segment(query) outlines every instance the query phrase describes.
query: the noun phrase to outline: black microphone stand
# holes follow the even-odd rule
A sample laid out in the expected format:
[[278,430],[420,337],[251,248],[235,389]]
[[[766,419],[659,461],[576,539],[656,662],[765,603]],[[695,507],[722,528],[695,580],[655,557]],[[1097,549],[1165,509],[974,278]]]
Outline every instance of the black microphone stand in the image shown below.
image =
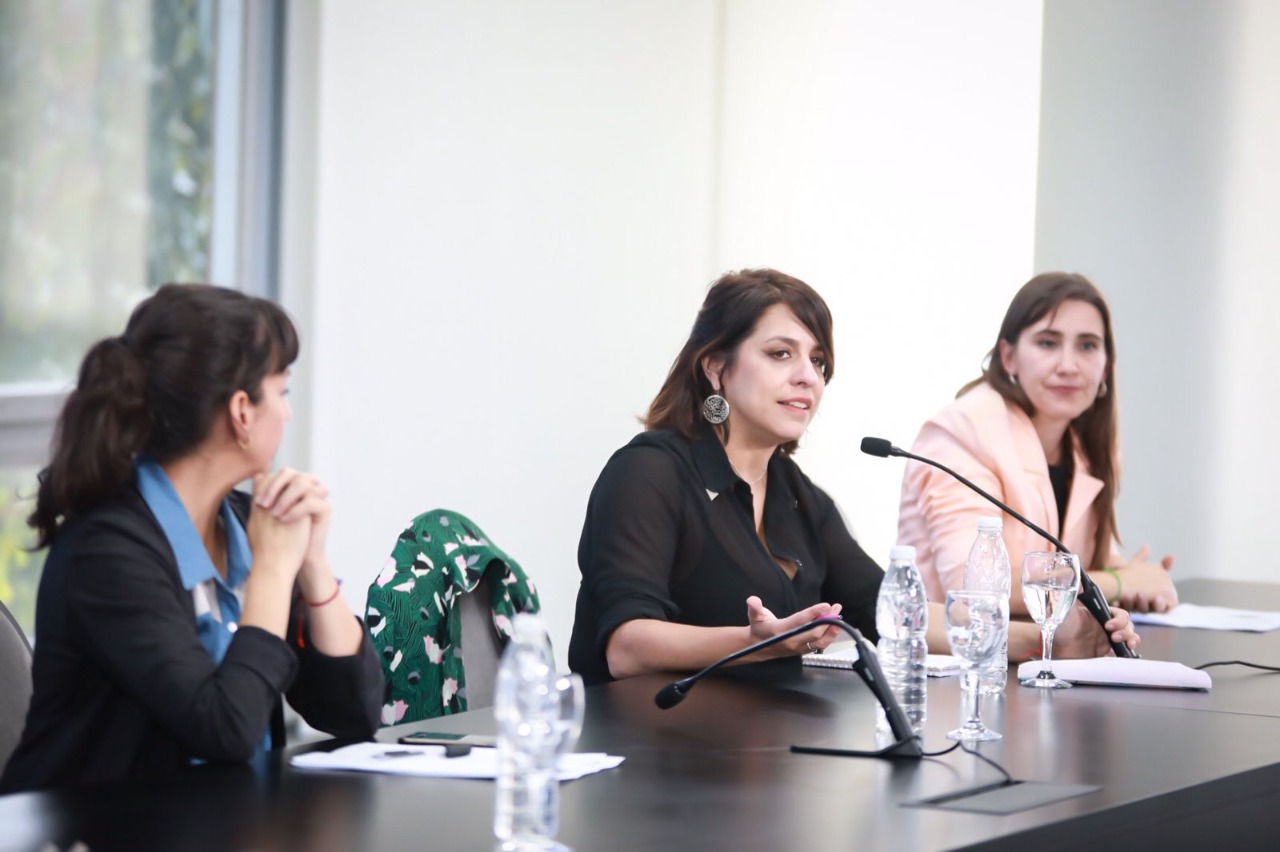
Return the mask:
[[827,616],[768,638],[721,658],[695,674],[664,686],[655,696],[655,704],[664,711],[681,702],[696,683],[709,674],[730,663],[815,628],[831,626],[838,627],[850,635],[858,651],[858,658],[852,665],[853,669],[870,689],[884,710],[895,742],[879,750],[866,751],[792,745],[791,752],[843,756],[894,759],[920,759],[923,754],[919,735],[914,733],[904,712],[891,691],[878,661],[876,651],[857,629],[835,616]]

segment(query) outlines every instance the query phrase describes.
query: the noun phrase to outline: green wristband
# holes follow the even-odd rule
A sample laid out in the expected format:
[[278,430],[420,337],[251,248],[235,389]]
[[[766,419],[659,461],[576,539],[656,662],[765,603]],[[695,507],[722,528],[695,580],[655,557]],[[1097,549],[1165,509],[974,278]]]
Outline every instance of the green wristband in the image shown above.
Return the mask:
[[1108,600],[1108,603],[1113,603],[1118,604],[1120,600],[1122,589],[1122,582],[1118,570],[1114,568],[1103,568],[1104,572],[1108,574],[1115,580],[1117,588],[1114,598]]

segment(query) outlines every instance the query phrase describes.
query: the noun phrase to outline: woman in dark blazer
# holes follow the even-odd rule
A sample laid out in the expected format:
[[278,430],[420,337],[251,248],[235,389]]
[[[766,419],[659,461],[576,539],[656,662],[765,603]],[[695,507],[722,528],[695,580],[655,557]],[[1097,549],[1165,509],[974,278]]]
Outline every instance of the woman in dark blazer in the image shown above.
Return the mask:
[[[32,524],[48,554],[37,600],[33,695],[22,739],[0,779],[0,791],[46,788],[164,774],[196,762],[244,761],[259,750],[283,745],[282,693],[310,724],[343,738],[367,738],[377,729],[383,677],[371,642],[341,596],[324,550],[330,512],[326,488],[309,474],[270,468],[290,413],[286,398],[289,367],[299,352],[295,328],[278,306],[233,290],[202,285],[166,285],[136,308],[123,335],[101,341],[86,354],[76,386],[60,415],[50,463],[42,473]],[[236,483],[252,479],[253,495],[232,491]]]

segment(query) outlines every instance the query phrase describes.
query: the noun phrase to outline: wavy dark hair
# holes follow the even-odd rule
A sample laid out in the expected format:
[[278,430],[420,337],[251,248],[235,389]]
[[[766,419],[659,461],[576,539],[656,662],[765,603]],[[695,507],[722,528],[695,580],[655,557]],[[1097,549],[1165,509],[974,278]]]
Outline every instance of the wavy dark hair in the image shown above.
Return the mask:
[[135,307],[122,336],[100,340],[83,358],[76,385],[63,406],[56,425],[49,464],[40,472],[36,507],[28,522],[38,533],[37,548],[50,545],[65,521],[90,511],[132,481],[134,460],[142,452],[162,463],[188,455],[208,436],[217,415],[237,390],[244,390],[255,403],[261,398],[261,382],[267,375],[284,371],[297,357],[299,345],[296,329],[283,310],[274,303],[227,288],[198,284],[167,284]]
[[999,331],[997,343],[987,355],[982,376],[961,388],[957,396],[984,382],[1031,416],[1035,415],[1034,407],[1022,388],[1013,382],[1003,368],[999,351],[999,340],[1014,346],[1023,330],[1056,311],[1063,302],[1074,300],[1092,305],[1100,312],[1103,321],[1106,364],[1103,380],[1109,390],[1071,423],[1070,430],[1079,441],[1082,453],[1088,461],[1091,474],[1104,482],[1098,498],[1099,515],[1095,540],[1093,564],[1087,568],[1097,570],[1103,568],[1110,553],[1112,538],[1119,539],[1116,522],[1115,505],[1119,490],[1117,392],[1115,376],[1116,350],[1109,308],[1100,291],[1084,275],[1062,272],[1049,272],[1035,276],[1018,291],[1009,306]]
[[[726,273],[710,287],[687,340],[674,362],[663,385],[642,420],[646,430],[670,429],[691,440],[697,436],[703,400],[715,391],[702,369],[702,361],[709,356],[723,360],[722,374],[733,366],[740,343],[751,334],[762,315],[771,307],[778,304],[786,305],[814,337],[826,356],[824,378],[829,384],[834,374],[835,361],[831,312],[822,297],[805,282],[772,269],[765,268]],[[781,444],[781,452],[790,455],[797,447],[797,441]],[[728,440],[728,422],[716,427],[723,442]]]

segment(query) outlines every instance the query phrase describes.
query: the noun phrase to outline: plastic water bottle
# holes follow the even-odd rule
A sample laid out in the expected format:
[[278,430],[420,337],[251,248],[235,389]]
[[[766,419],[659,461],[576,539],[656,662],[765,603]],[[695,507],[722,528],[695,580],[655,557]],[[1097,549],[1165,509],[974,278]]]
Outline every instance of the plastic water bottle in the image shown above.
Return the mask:
[[502,654],[496,678],[494,714],[498,724],[498,775],[496,781],[494,832],[505,848],[534,847],[550,842],[558,830],[558,780],[555,769],[557,750],[555,668],[553,655],[543,622],[536,615],[521,613],[513,620],[513,637]]
[[[915,547],[898,545],[891,549],[889,567],[882,581],[876,606],[876,623],[880,637],[877,648],[880,664],[889,686],[902,708],[914,732],[921,733],[926,719],[926,672],[928,607],[924,587],[915,562]],[[882,733],[889,730],[884,713],[880,711],[876,729]]]
[[[978,522],[978,536],[969,553],[964,579],[965,590],[997,592],[1003,598],[1007,626],[1011,583],[1011,569],[1009,555],[1002,538],[1002,520],[998,517],[981,517]],[[1008,629],[1006,625],[997,651],[979,674],[980,694],[1003,694],[1006,686],[1008,673]]]

